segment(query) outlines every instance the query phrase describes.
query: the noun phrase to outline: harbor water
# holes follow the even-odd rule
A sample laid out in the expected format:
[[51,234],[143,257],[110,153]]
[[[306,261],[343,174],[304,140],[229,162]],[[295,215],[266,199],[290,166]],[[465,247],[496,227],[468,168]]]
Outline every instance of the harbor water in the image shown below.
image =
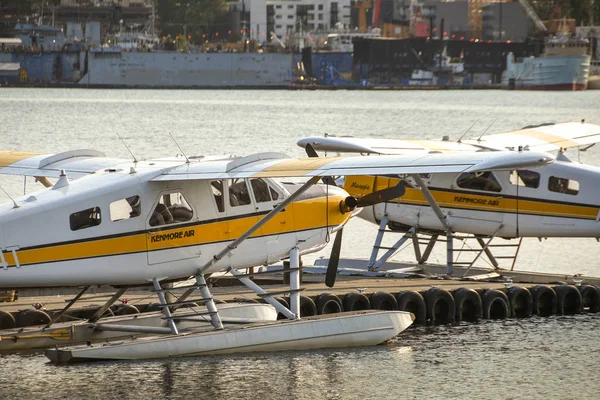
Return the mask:
[[[58,367],[48,364],[42,353],[0,355],[0,398],[193,398],[330,399],[463,398],[599,398],[600,388],[596,377],[600,372],[599,315],[585,315],[498,321],[409,329],[387,345],[361,349],[331,350],[134,362],[95,363]],[[170,133],[187,155],[242,155],[263,151],[279,151],[294,156],[305,156],[295,142],[302,137],[327,134],[362,137],[423,139],[475,137],[547,122],[585,121],[600,124],[600,91],[570,92],[458,91],[244,91],[16,89],[4,88],[0,90],[0,149],[50,153],[79,148],[94,148],[114,157],[131,158],[119,135],[138,159],[171,156],[180,152]],[[527,239],[515,267],[533,271],[600,276],[600,244],[592,239]],[[353,220],[345,230],[342,257],[368,258],[377,228],[361,220]],[[39,189],[34,180],[1,176],[0,186],[13,197]],[[569,158],[600,166],[600,148],[593,147],[585,152],[568,152]],[[440,245],[429,261],[443,263],[446,255]],[[305,259],[305,263],[330,252],[326,250]],[[398,259],[411,260],[411,252],[401,253]],[[9,198],[0,190],[1,202]]]

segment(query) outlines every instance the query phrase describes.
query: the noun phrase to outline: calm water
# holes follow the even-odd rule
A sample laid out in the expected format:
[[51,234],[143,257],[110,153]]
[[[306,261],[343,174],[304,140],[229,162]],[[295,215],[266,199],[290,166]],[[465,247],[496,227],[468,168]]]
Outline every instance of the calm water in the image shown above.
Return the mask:
[[[202,398],[299,398],[303,399],[457,398],[599,398],[600,388],[596,378],[600,371],[599,316],[584,315],[415,329],[404,333],[390,345],[365,349],[186,359],[169,361],[103,363],[60,367],[49,366],[42,354],[0,356],[0,395],[4,398]],[[536,123],[586,120],[600,125],[600,90],[577,93],[488,91],[408,91],[404,92],[348,91],[325,92],[257,91],[175,91],[12,89],[0,88],[0,149],[54,152],[77,148],[94,148],[116,157],[130,157],[116,134],[120,134],[138,158],[174,155],[179,152],[167,133],[171,133],[189,155],[212,154],[245,154],[261,151],[281,151],[293,156],[304,156],[295,143],[302,136],[328,134],[364,137],[458,138],[473,125],[468,136],[505,131]],[[600,276],[600,245],[594,240],[526,240],[517,265],[520,269]],[[346,257],[368,257],[376,229],[357,219],[345,230],[343,251]],[[15,197],[23,193],[23,179],[0,176],[1,187]],[[600,165],[600,150],[594,148],[580,155],[581,161]],[[430,261],[445,261],[445,253],[440,247]],[[27,182],[28,193],[37,188],[32,180]],[[401,253],[398,259],[410,259],[411,253]],[[0,201],[8,199],[0,190]]]

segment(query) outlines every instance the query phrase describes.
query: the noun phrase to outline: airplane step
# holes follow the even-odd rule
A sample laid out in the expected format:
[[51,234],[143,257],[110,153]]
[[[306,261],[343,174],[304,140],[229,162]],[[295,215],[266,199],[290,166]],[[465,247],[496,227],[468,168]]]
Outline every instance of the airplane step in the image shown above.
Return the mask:
[[157,304],[156,306],[161,308],[175,306],[189,305],[193,305],[204,304],[213,299],[211,298],[207,299],[201,299],[190,301],[174,302],[163,304]]
[[165,288],[158,290],[155,289],[151,291],[155,293],[162,292],[170,292],[174,290],[185,289],[185,290],[193,288],[197,289],[201,288],[206,287],[206,285],[195,284],[191,285],[181,286],[169,288]]
[[274,292],[271,292],[262,294],[258,294],[258,296],[262,298],[275,296],[284,294],[288,294],[301,292],[305,290],[304,288],[299,288],[301,289],[291,289]]
[[185,319],[189,321],[191,319],[186,319],[186,318],[194,316],[211,316],[217,314],[217,312],[203,311],[201,312],[200,312],[178,313],[177,315],[173,315],[170,317],[161,317],[161,319],[183,320]]

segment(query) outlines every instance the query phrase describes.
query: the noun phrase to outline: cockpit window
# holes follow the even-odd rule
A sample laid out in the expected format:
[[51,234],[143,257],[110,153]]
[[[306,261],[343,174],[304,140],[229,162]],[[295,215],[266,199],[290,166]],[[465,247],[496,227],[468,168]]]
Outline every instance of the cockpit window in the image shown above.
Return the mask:
[[99,207],[94,207],[78,212],[74,213],[70,215],[70,227],[72,231],[75,231],[88,228],[95,226],[100,225],[101,221],[101,213]]
[[540,174],[536,172],[528,170],[512,170],[510,176],[510,180],[511,184],[524,187],[537,188],[539,187],[540,179]]
[[222,179],[217,181],[212,181],[211,184],[211,189],[219,212],[224,212],[224,208],[223,187],[223,183]]
[[260,178],[254,178],[250,180],[253,191],[254,196],[257,202],[267,202],[271,201],[270,190],[272,190],[264,180]]
[[457,180],[457,185],[462,188],[486,191],[496,192],[500,192],[502,189],[500,185],[494,175],[489,171],[484,172],[466,173],[461,174]]
[[175,193],[162,194],[149,222],[150,226],[155,226],[173,224],[191,220],[193,215],[193,211],[184,197],[180,192],[173,192]]
[[572,195],[578,194],[580,186],[578,181],[552,176],[549,179],[548,189],[551,191],[561,193]]
[[230,205],[234,207],[247,205],[251,203],[250,197],[247,185],[245,179],[232,179],[229,188],[229,195]]
[[141,214],[141,204],[140,197],[136,195],[137,196],[130,196],[130,197],[112,202],[109,207],[111,221],[115,221],[124,220],[137,217]]

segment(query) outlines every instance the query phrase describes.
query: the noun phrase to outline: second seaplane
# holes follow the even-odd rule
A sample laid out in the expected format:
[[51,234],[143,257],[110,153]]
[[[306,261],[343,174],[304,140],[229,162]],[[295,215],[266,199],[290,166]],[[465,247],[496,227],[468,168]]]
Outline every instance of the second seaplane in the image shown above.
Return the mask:
[[[123,289],[129,286],[151,285],[158,296],[167,326],[150,330],[132,326],[101,326],[105,330],[127,330],[133,333],[162,333],[160,337],[131,338],[122,342],[47,350],[46,355],[54,362],[99,359],[135,359],[243,352],[371,345],[389,340],[412,323],[410,313],[395,311],[362,311],[300,319],[299,259],[302,254],[322,249],[332,233],[338,232],[333,251],[339,258],[340,232],[357,209],[400,196],[405,191],[402,184],[356,199],[342,189],[328,184],[335,175],[401,175],[445,172],[460,173],[540,167],[554,161],[548,153],[531,151],[460,154],[427,154],[366,157],[291,159],[281,153],[262,153],[244,157],[196,158],[180,157],[141,161],[110,158],[99,152],[90,150],[73,150],[55,154],[44,154],[0,151],[0,174],[36,177],[47,188],[0,204],[0,288],[71,286],[110,285]],[[288,319],[276,322],[225,328],[205,278],[206,274],[228,271]],[[240,270],[248,267],[269,264],[290,258],[289,308],[275,298],[283,293],[268,293]],[[211,331],[181,331],[177,315],[171,312],[195,290],[200,291],[211,325]],[[166,302],[164,283],[194,277],[195,283],[174,303]],[[338,266],[331,262],[326,281],[332,287]],[[305,178],[304,184],[281,183],[278,178]]]
[[[600,238],[600,211],[599,194],[600,168],[573,161],[566,156],[566,150],[572,148],[587,150],[600,140],[600,126],[582,121],[524,127],[518,130],[467,139],[449,140],[378,139],[341,137],[312,137],[301,139],[298,143],[313,157],[318,157],[316,150],[333,152],[358,153],[365,155],[421,155],[438,153],[477,157],[480,153],[526,152],[530,150],[557,152],[556,162],[538,169],[519,167],[495,171],[488,170],[453,172],[431,169],[426,174],[412,173],[400,177],[383,174],[376,176],[345,176],[343,187],[353,196],[359,197],[400,183],[406,186],[406,192],[402,197],[376,204],[362,210],[360,217],[380,226],[367,267],[377,271],[407,240],[412,240],[418,264],[425,263],[439,237],[444,238],[447,246],[447,274],[452,275],[454,265],[465,267],[467,272],[482,254],[486,255],[496,271],[500,267],[497,259],[504,258],[515,262],[522,238],[563,237]],[[465,238],[476,239],[478,248],[467,249],[477,255],[470,260],[456,262],[455,252],[460,253],[465,249],[454,249],[453,243],[456,238],[462,239],[464,244]],[[497,237],[508,239],[519,238],[518,244],[500,244],[505,251],[497,257],[492,252],[492,240]],[[390,231],[404,234],[393,246],[381,247],[383,234]],[[429,238],[424,253],[420,250],[421,236]],[[388,250],[380,258],[378,252],[382,249]],[[516,249],[512,256],[507,252]]]

